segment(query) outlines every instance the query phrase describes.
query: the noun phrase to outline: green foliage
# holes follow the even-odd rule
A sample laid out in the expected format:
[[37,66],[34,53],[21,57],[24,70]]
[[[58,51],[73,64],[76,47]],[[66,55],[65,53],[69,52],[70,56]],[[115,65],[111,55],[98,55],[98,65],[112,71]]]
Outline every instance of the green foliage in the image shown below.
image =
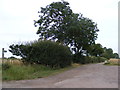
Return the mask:
[[119,54],[117,53],[115,53],[113,54],[114,58],[119,59]]
[[108,59],[112,58],[116,58],[119,59],[119,55],[117,53],[113,53],[113,52],[112,48],[107,48],[105,47],[103,48],[104,52],[102,53],[102,57],[104,57]]
[[70,69],[74,67],[69,67],[58,69],[52,69],[48,67],[41,65],[33,64],[35,65],[11,65],[11,68],[7,69],[8,70],[3,70],[2,73],[2,79],[3,81],[16,80],[17,80],[32,79],[46,77],[48,76],[57,74]]
[[[35,64],[33,63],[38,64],[40,64],[51,67],[52,68],[61,68],[71,65],[71,53],[68,47],[64,46],[61,44],[55,42],[49,41],[35,41],[33,42],[24,44],[26,45],[20,44],[22,45],[11,45],[10,48],[10,52],[14,54],[12,55],[17,55],[22,57],[23,62],[28,63]],[[17,46],[17,48],[15,47]]]
[[49,38],[50,36],[52,40],[55,40],[57,37],[58,41],[62,41],[64,38],[64,31],[67,25],[70,21],[72,13],[72,11],[69,6],[69,3],[64,1],[60,1],[62,2],[54,2],[49,5],[48,4],[45,8],[41,7],[41,11],[38,11],[39,14],[40,12],[39,19],[40,20],[35,21],[35,26],[39,25],[37,26],[39,26],[37,33],[38,34],[40,35],[40,39],[51,39]]
[[96,39],[97,39],[97,33],[99,30],[97,28],[97,24],[88,18],[83,17],[82,14],[79,14],[73,13],[69,6],[69,3],[64,1],[60,1],[62,2],[54,2],[49,5],[48,4],[45,8],[41,8],[40,12],[39,10],[40,15],[39,16],[39,20],[36,20],[35,22],[35,26],[39,26],[38,27],[37,35],[38,33],[40,37],[40,39],[44,40],[45,39],[49,40],[53,40],[63,44],[65,45],[69,45],[70,46],[72,51],[76,53],[80,53],[82,55],[89,45],[94,44]]
[[106,59],[108,58],[103,57],[99,57],[99,62],[104,62],[109,59]]
[[[96,62],[100,62],[104,59],[101,57],[104,57],[108,59],[111,58],[116,58],[120,57],[116,54],[113,54],[113,50],[111,48],[107,49],[108,48],[102,48],[102,45],[100,44],[95,44],[95,40],[97,39],[97,32],[100,30],[97,28],[97,24],[90,19],[85,17],[84,18],[82,14],[74,13],[73,13],[71,8],[70,7],[68,2],[61,0],[63,1],[58,2],[54,2],[46,6],[44,9],[42,6],[40,11],[38,11],[39,15],[39,19],[34,22],[35,27],[38,27],[37,35],[38,33],[40,37],[39,39],[40,41],[39,42],[35,41],[37,42],[26,43],[24,46],[23,44],[19,45],[14,45],[14,44],[10,46],[10,52],[14,53],[12,54],[14,55],[21,56],[23,61],[27,63],[30,62],[28,63],[34,64],[32,63],[41,64],[52,67],[52,68],[57,67],[63,67],[67,66],[71,64],[71,55],[70,51],[71,50],[74,54],[75,53],[73,56],[73,62],[79,63],[87,63]],[[55,42],[46,41],[42,41],[43,40],[50,40]],[[67,47],[65,46],[69,46],[70,47],[70,50]],[[95,56],[94,58],[91,56]],[[57,42],[59,43],[54,43]]]
[[73,56],[73,63],[82,63],[83,65],[84,61],[84,56],[79,53],[75,54],[73,54],[72,58]]
[[91,45],[89,48],[88,46],[88,51],[91,56],[97,56],[95,57],[99,56],[103,56],[102,55],[104,51],[101,44],[95,44]]
[[98,63],[105,62],[106,59],[107,61],[107,59],[103,57],[99,57],[91,56],[90,59],[90,64],[91,62],[94,63]]
[[[86,54],[85,51],[89,49],[88,48],[90,45],[94,44],[97,37],[97,33],[99,30],[97,29],[97,25],[91,20],[88,18],[83,17],[83,16],[78,14],[76,18],[77,19],[76,23],[75,23],[69,26],[71,27],[68,32],[69,36],[69,37],[68,41],[71,47],[75,47],[72,49],[75,53],[80,53],[82,56],[82,54]],[[73,25],[74,27],[71,26]]]
[[76,58],[74,62],[77,63],[85,64],[94,63],[98,63],[103,62],[108,59],[105,58],[103,57],[90,56],[83,56],[79,57],[77,60]]
[[34,66],[29,65],[25,66],[25,65],[20,66],[22,65],[12,65],[11,68],[10,68],[5,71],[3,71],[3,78],[2,76],[3,80],[19,80],[33,78],[41,77],[40,73],[37,77],[37,74],[35,77],[34,73],[40,72],[39,73],[44,70],[45,71],[50,69],[44,66],[38,65],[32,65]]
[[7,63],[2,63],[2,70],[6,70],[10,68],[12,66]]

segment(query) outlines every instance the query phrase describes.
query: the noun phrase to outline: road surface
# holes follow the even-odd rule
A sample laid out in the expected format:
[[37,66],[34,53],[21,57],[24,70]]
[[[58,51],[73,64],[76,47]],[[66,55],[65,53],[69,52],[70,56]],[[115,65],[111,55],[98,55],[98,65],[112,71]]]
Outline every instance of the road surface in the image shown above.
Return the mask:
[[104,65],[101,63],[97,64],[90,64],[81,66],[77,68],[75,68],[71,70],[66,71],[60,74],[44,78],[42,78],[31,80],[23,80],[17,81],[3,82],[3,86],[1,87],[6,88],[118,88],[118,66],[108,66]]

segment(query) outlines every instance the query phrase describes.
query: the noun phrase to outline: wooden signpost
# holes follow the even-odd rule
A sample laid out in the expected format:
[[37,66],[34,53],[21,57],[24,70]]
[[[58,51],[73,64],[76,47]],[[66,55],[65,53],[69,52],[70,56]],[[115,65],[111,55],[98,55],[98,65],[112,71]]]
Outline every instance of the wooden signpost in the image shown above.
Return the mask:
[[4,59],[4,53],[8,51],[4,50],[4,48],[2,48],[2,63]]

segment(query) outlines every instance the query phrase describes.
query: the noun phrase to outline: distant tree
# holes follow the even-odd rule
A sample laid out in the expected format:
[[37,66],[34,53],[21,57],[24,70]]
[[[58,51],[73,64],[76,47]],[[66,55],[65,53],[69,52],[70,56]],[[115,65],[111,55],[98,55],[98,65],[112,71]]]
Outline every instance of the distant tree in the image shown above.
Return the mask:
[[118,53],[114,53],[113,56],[114,54],[114,58],[119,59],[119,57]]
[[69,3],[64,1],[60,1],[62,2],[54,2],[49,5],[48,4],[45,8],[41,8],[41,11],[39,11],[39,20],[35,21],[35,26],[39,26],[37,33],[38,34],[40,35],[40,39],[42,39],[53,40],[61,43],[65,45],[67,45],[71,47],[71,50],[75,52],[75,54],[82,55],[87,49],[87,47],[95,43],[95,41],[97,38],[97,33],[99,30],[97,28],[97,24],[88,18],[83,17],[82,14],[77,14],[73,13],[69,6]]
[[102,55],[104,51],[101,44],[94,44],[92,45],[91,46],[89,52],[91,56],[97,56],[95,57],[99,56],[103,56]]
[[113,52],[112,48],[108,48],[106,51],[108,54],[110,58],[114,58]]
[[112,58],[116,58],[115,57],[116,54],[114,54],[112,48],[108,48],[108,50],[105,46],[104,48],[104,54],[103,52],[102,56],[108,59]]

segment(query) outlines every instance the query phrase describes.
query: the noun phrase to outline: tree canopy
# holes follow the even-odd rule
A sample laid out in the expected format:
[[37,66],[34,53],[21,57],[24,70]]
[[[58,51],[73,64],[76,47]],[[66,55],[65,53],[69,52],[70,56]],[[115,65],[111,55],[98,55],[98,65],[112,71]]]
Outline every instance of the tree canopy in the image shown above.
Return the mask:
[[113,52],[112,48],[107,48],[105,47],[103,48],[104,52],[103,51],[102,56],[108,59],[113,58],[119,58],[119,55],[117,53],[113,53]]
[[47,5],[44,9],[43,6],[39,12],[38,11],[39,15],[39,19],[37,20],[35,20],[35,26],[39,27],[38,28],[37,34],[39,34],[40,38],[40,39],[45,40],[43,39],[51,40],[62,43],[62,44],[70,46],[72,51],[76,52],[74,53],[78,53],[82,54],[86,51],[88,46],[94,44],[96,39],[97,39],[97,33],[99,30],[97,28],[97,24],[90,19],[85,17],[84,18],[82,14],[73,13],[72,9],[70,7],[68,2],[62,1],[60,2],[54,2],[49,5]]
[[94,44],[89,47],[89,54],[92,56],[97,56],[95,57],[99,56],[103,56],[102,55],[104,52],[104,50],[101,44],[97,43],[99,44]]

